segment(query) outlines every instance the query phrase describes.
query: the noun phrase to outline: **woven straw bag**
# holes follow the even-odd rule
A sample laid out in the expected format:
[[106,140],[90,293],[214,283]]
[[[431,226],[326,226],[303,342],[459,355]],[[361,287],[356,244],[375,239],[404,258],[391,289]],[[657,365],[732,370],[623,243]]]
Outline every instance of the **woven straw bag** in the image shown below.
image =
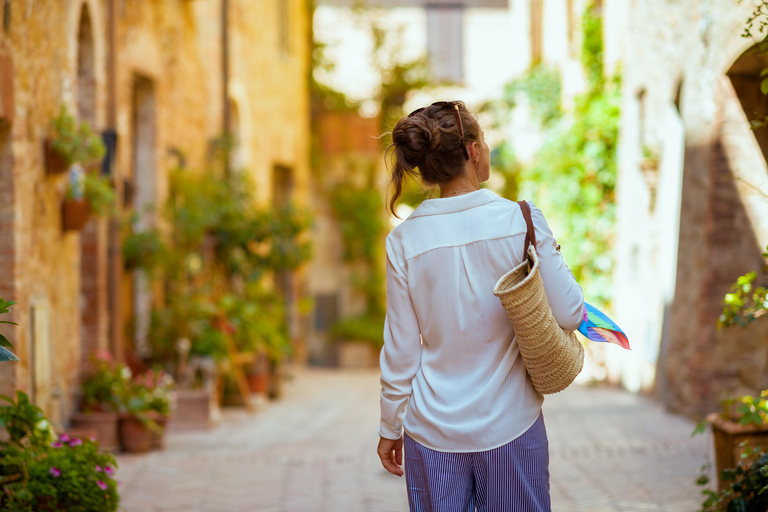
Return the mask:
[[574,332],[562,329],[558,324],[550,308],[540,273],[539,261],[536,251],[536,240],[529,207],[525,201],[518,202],[526,220],[528,230],[525,243],[525,253],[528,257],[519,265],[500,278],[494,287],[494,293],[500,300],[513,326],[524,364],[535,389],[542,394],[549,394],[561,391],[571,384],[583,367],[584,349]]

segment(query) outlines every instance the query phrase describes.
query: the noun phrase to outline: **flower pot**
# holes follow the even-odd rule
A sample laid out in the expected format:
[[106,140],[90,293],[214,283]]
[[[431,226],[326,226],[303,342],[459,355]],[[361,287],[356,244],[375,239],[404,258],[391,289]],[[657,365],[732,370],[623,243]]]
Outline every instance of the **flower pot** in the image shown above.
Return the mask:
[[744,448],[739,445],[744,441],[748,441],[750,447],[754,448],[758,446],[768,450],[768,425],[741,425],[740,423],[725,419],[719,413],[713,413],[707,416],[708,422],[712,425],[719,490],[725,490],[731,482],[724,482],[720,480],[720,474],[725,469],[736,468],[739,461],[750,464],[753,460],[741,458],[741,454]]
[[60,174],[66,172],[69,166],[66,157],[53,148],[52,139],[46,138],[44,142],[45,163],[47,174]]
[[82,229],[88,221],[90,216],[90,212],[88,204],[85,200],[77,200],[65,199],[62,208],[62,216],[63,228],[65,231],[78,230]]
[[149,427],[134,415],[127,414],[122,416],[119,423],[120,441],[122,449],[127,452],[136,453],[150,451],[153,441],[153,433]]
[[118,439],[118,426],[119,414],[112,412],[92,412],[88,413],[82,412],[78,412],[73,415],[71,419],[72,427],[76,429],[91,430],[96,432],[96,440],[103,449],[110,451],[115,451],[119,448]]
[[268,390],[270,377],[268,373],[254,373],[246,375],[249,386],[250,392],[260,394],[266,395]]

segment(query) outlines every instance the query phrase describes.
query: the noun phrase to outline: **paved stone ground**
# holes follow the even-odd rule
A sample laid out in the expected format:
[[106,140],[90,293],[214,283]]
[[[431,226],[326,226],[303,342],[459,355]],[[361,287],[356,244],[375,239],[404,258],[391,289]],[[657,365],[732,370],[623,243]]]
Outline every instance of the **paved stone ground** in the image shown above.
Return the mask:
[[[253,511],[310,512],[408,511],[404,480],[388,474],[381,468],[376,454],[378,411],[378,373],[374,371],[338,371],[309,369],[296,372],[282,400],[263,405],[254,416],[239,410],[225,410],[223,422],[211,431],[168,435],[166,450],[145,455],[118,455],[118,478],[122,483],[122,507],[125,512],[249,512]],[[689,437],[694,425],[687,420],[665,413],[652,401],[614,389],[573,386],[566,391],[546,399],[544,412],[550,439],[553,512],[638,512],[642,511],[697,512],[701,492],[694,484],[701,466],[711,458],[711,439],[707,436]]]

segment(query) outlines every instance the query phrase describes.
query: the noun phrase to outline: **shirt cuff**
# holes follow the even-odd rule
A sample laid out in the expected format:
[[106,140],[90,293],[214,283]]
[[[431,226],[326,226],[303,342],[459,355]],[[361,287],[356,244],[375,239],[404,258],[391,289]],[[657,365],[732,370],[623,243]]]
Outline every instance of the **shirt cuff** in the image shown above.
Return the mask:
[[402,435],[402,426],[398,431],[394,430],[390,427],[382,423],[381,423],[379,427],[379,436],[386,439],[395,440],[399,439]]

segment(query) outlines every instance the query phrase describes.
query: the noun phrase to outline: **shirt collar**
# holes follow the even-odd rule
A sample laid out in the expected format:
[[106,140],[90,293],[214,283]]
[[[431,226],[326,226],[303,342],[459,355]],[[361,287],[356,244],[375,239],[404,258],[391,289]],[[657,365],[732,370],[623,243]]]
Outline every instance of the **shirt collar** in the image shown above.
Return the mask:
[[429,199],[422,202],[412,213],[408,218],[413,218],[421,216],[435,215],[458,212],[480,206],[494,201],[499,196],[487,189],[479,189],[479,190],[455,197]]

